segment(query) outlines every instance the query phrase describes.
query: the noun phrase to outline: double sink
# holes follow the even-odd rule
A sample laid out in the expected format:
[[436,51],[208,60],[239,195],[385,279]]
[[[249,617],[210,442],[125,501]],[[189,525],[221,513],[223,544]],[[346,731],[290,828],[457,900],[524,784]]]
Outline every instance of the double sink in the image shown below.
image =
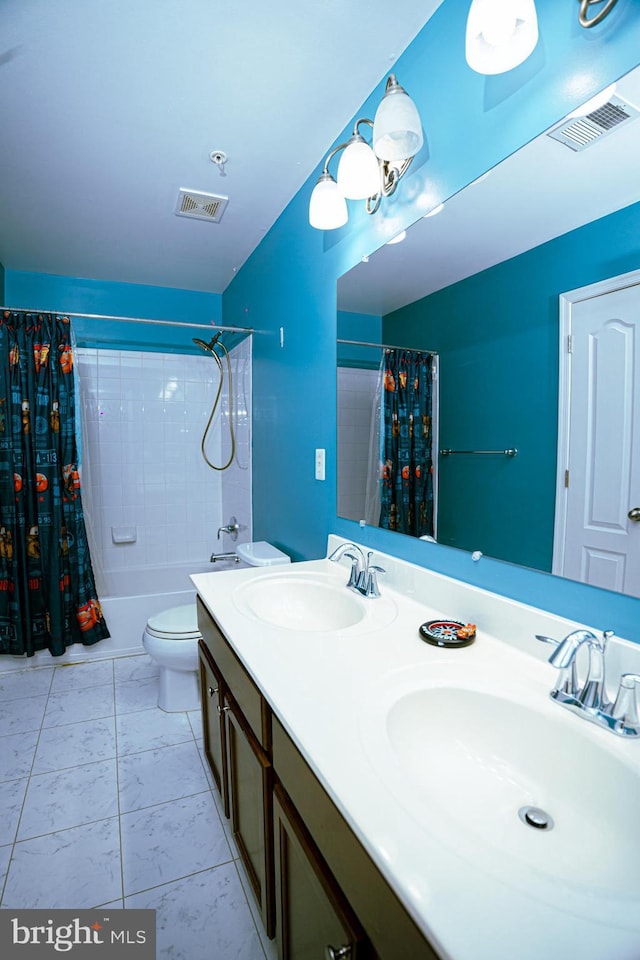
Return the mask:
[[[370,675],[357,696],[358,734],[363,753],[380,786],[414,824],[416,835],[430,835],[458,858],[498,879],[501,884],[577,916],[597,915],[603,903],[608,904],[607,921],[634,924],[640,899],[640,741],[626,742],[561,709],[548,698],[555,670],[539,658],[527,656],[479,630],[475,646],[452,651],[425,646],[415,631],[415,661],[390,666],[374,680]],[[383,587],[381,598],[367,599],[345,588],[345,568],[331,564],[301,563],[288,570],[241,581],[232,591],[233,604],[242,616],[315,644],[337,640],[347,649],[350,639],[383,631],[390,650],[404,602],[401,592]]]

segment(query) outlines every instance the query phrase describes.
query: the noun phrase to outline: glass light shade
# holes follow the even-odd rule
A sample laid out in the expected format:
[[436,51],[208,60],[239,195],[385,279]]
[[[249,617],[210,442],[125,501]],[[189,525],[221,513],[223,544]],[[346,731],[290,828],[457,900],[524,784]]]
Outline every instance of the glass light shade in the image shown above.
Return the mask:
[[466,35],[466,59],[469,66],[478,73],[492,75],[508,71],[519,65],[533,52],[538,40],[538,24],[534,0],[473,0],[467,20]]
[[341,155],[338,167],[337,178],[338,189],[343,196],[349,199],[359,200],[374,196],[380,191],[380,171],[377,158],[369,145],[359,136],[353,137]]
[[423,137],[421,121],[415,104],[402,88],[397,85],[386,93],[379,105],[374,119],[373,142],[374,151],[379,158],[386,161],[405,160],[415,156],[423,144]]
[[339,191],[336,181],[328,174],[322,174],[311,195],[309,209],[309,221],[311,226],[317,229],[328,230],[343,226],[348,221],[348,213],[345,199]]

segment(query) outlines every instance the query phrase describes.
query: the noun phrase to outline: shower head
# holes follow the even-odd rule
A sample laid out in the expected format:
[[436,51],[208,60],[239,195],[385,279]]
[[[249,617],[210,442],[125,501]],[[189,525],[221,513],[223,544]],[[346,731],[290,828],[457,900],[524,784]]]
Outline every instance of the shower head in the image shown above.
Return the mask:
[[214,335],[209,343],[205,343],[202,339],[197,338],[193,338],[192,342],[207,352],[214,354],[214,346],[218,341],[222,333],[219,332]]

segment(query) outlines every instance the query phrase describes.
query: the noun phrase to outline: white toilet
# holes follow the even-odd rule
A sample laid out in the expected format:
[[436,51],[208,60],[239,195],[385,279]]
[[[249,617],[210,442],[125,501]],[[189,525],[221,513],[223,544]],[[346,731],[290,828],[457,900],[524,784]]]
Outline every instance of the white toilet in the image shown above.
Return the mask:
[[[142,638],[144,649],[160,668],[158,706],[166,712],[180,712],[198,709],[200,705],[198,665],[198,641],[201,635],[198,629],[195,602],[171,608],[149,617]],[[265,541],[240,544],[236,551],[241,563],[246,566],[271,566],[291,563],[290,557]]]

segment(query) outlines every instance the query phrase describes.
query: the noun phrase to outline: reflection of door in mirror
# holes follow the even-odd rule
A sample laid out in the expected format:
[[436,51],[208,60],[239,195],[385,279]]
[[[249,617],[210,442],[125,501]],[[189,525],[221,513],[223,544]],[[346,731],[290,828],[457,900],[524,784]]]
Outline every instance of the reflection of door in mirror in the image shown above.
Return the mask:
[[634,522],[633,509],[640,504],[640,436],[634,424],[634,413],[640,409],[640,272],[636,272],[579,289],[561,297],[561,338],[566,344],[560,391],[560,426],[553,572],[600,587],[640,597],[640,523]]
[[431,540],[435,537],[437,521],[438,359],[434,353],[366,342],[338,339],[337,408],[338,475],[337,480],[338,513],[342,516],[412,536]]

